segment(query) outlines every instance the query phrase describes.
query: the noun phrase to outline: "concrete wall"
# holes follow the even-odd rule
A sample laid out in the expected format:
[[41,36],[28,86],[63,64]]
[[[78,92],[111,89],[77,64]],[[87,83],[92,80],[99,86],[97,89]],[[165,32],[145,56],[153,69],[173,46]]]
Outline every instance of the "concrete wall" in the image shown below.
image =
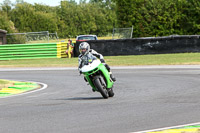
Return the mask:
[[[128,39],[108,40],[93,40],[87,41],[90,45],[92,49],[94,49],[98,52],[103,54],[105,56],[127,55],[135,55],[154,54],[174,53],[197,52],[200,52],[200,37],[199,35],[195,35],[189,36],[183,35],[185,36],[176,36],[158,37],[140,38]],[[74,53],[75,51],[75,56],[78,56],[79,52],[78,47],[81,42],[77,42],[75,45]]]

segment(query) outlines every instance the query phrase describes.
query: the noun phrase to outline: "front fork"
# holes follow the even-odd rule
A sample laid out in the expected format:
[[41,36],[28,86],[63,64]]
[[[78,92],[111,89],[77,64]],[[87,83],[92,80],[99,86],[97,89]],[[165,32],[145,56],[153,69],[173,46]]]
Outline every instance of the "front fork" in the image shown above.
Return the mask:
[[84,80],[89,83],[86,85],[90,85],[91,86],[93,91],[96,92],[94,91],[98,91],[94,85],[93,81],[91,80],[94,80],[89,78],[91,77],[87,76],[84,76]]

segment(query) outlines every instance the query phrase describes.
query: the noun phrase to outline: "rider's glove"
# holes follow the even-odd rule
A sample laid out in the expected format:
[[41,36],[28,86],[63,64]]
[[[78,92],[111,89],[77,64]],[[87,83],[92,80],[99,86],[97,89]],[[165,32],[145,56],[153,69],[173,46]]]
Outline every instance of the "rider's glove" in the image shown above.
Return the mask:
[[105,63],[105,60],[104,59],[100,59],[101,63]]

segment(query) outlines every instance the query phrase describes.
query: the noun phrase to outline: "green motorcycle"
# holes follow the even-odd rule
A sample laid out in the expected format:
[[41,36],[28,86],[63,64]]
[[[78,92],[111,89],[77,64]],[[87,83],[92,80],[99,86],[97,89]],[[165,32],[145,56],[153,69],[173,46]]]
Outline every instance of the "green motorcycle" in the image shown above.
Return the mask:
[[113,85],[114,83],[110,77],[110,75],[108,71],[104,65],[102,64],[100,60],[95,60],[93,61],[87,65],[85,65],[79,70],[83,73],[86,80],[90,85],[93,89],[93,91],[95,91],[100,92],[103,97],[103,98],[107,99],[109,97],[113,97],[114,95],[113,89]]

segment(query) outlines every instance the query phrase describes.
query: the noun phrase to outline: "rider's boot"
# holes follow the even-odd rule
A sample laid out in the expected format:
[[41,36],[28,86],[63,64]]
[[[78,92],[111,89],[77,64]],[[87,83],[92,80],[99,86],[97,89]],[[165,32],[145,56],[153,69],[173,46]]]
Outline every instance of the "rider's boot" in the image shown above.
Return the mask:
[[116,79],[112,74],[112,72],[109,72],[111,78],[115,83]]
[[109,66],[107,65],[109,64],[104,63],[104,65],[107,69],[110,75],[111,79],[115,82],[116,80],[117,79],[113,76]]

